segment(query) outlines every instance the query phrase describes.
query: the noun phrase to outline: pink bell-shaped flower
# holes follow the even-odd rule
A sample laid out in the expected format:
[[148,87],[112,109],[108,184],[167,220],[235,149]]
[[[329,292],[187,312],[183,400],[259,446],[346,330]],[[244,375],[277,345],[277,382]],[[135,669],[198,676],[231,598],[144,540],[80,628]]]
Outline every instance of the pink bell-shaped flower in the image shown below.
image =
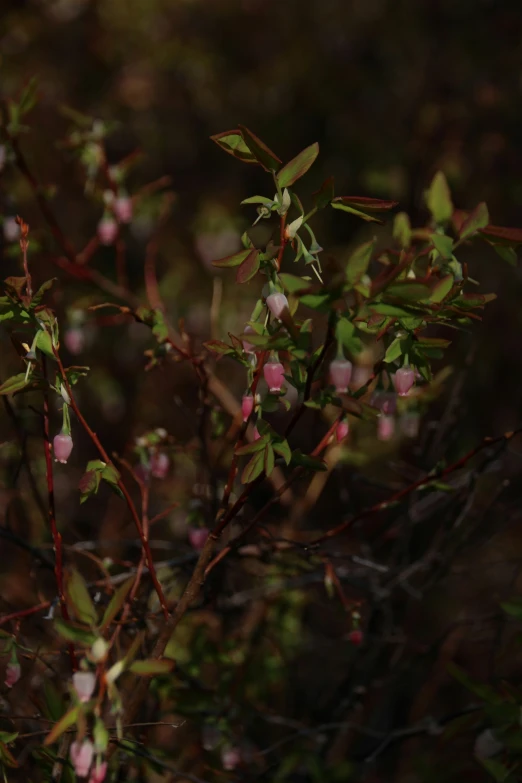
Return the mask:
[[284,365],[280,362],[267,362],[263,368],[263,374],[269,388],[269,391],[273,393],[280,392],[282,386],[284,382]]
[[348,436],[349,432],[349,424],[347,420],[343,418],[338,424],[336,430],[336,436],[337,442],[341,442]]
[[19,663],[15,662],[15,663],[12,662],[7,665],[6,669],[5,678],[5,685],[9,688],[13,687],[17,683],[20,678],[21,674],[21,667]]
[[348,360],[344,358],[337,358],[330,363],[329,371],[331,383],[334,385],[336,393],[347,393],[352,373],[352,363]]
[[269,295],[266,299],[267,306],[274,317],[275,318],[281,320],[285,313],[289,313],[289,306],[287,298],[283,293],[276,292]]
[[249,394],[243,396],[241,406],[242,411],[243,421],[246,422],[252,413],[254,406],[254,397]]
[[55,459],[55,461],[66,464],[69,458],[73,448],[73,443],[71,435],[63,433],[60,433],[53,438],[53,448]]
[[108,765],[106,761],[101,762],[97,762],[95,766],[92,769],[90,774],[88,783],[102,783],[105,779]]
[[393,380],[395,388],[399,396],[407,396],[415,381],[415,371],[409,367],[402,367],[396,371]]
[[132,199],[126,195],[121,195],[114,200],[113,207],[114,213],[117,219],[121,223],[131,223],[133,212],[133,206]]
[[[247,340],[243,339],[242,343],[245,353],[251,353],[251,354],[255,353],[255,346]],[[249,325],[247,325],[244,330],[244,334],[256,334],[255,330]]]
[[97,229],[97,233],[99,241],[103,245],[109,246],[113,244],[118,234],[118,223],[111,217],[103,217],[98,224]]
[[395,420],[394,416],[383,413],[382,412],[378,418],[377,432],[377,436],[380,441],[386,442],[392,439],[395,431]]
[[70,752],[70,756],[75,772],[78,777],[87,777],[93,759],[94,751],[94,745],[90,740],[86,739],[81,742],[76,741],[71,744]]
[[64,342],[67,349],[74,356],[81,354],[85,347],[85,334],[82,328],[74,327],[67,330],[64,335]]
[[197,551],[201,551],[203,548],[208,538],[210,530],[206,527],[189,527],[188,534],[189,542],[193,548]]
[[150,471],[152,476],[159,479],[163,479],[167,476],[170,464],[169,456],[163,452],[154,452],[150,459]]
[[79,671],[74,673],[72,678],[73,682],[73,686],[80,701],[85,702],[89,701],[94,691],[96,683],[96,676],[93,672],[87,671]]
[[234,770],[241,762],[241,755],[239,750],[234,747],[229,746],[224,748],[223,749],[221,755],[222,764],[224,769],[228,771]]

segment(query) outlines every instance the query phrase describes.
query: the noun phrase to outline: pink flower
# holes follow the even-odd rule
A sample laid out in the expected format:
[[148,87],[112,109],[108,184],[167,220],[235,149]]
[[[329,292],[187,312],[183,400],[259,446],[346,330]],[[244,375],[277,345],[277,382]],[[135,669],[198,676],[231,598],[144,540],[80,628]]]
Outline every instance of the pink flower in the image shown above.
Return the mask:
[[106,761],[96,763],[91,772],[88,783],[102,783],[105,779],[108,765]]
[[70,750],[70,757],[74,767],[76,775],[80,777],[87,777],[92,761],[94,753],[94,748],[93,744],[90,740],[86,739],[81,743],[77,741],[72,743]]
[[404,367],[397,370],[393,378],[395,388],[399,396],[407,396],[415,381],[415,374],[414,370],[408,367]]
[[14,242],[18,240],[20,236],[20,227],[16,221],[16,218],[13,216],[9,216],[4,219],[3,226],[3,230],[4,238],[6,242]]
[[385,442],[391,440],[394,434],[395,430],[395,420],[393,416],[382,413],[381,414],[378,419],[378,423],[377,436],[379,440]]
[[201,551],[203,548],[208,538],[210,532],[208,528],[204,527],[199,528],[191,527],[188,532],[189,541],[192,547],[197,551]]
[[241,409],[242,408],[243,421],[246,422],[250,416],[254,408],[254,397],[251,395],[244,395],[242,399]]
[[101,244],[109,246],[113,244],[118,234],[118,223],[111,217],[103,217],[98,224],[97,230],[98,238]]
[[333,384],[337,393],[347,393],[352,373],[352,363],[346,359],[336,359],[331,362],[329,370],[331,383]]
[[170,462],[168,455],[162,452],[154,452],[151,457],[150,462],[150,470],[153,477],[160,479],[164,479],[168,473]]
[[74,673],[72,678],[73,682],[73,686],[81,702],[88,702],[94,691],[96,683],[96,677],[93,672],[85,671],[79,671]]
[[21,667],[19,663],[8,663],[6,670],[5,681],[5,685],[10,689],[20,679],[21,673]]
[[375,391],[371,398],[370,403],[371,406],[376,408],[386,414],[391,415],[395,413],[396,409],[396,393],[387,391],[382,390],[378,391]]
[[269,362],[264,365],[263,370],[264,377],[269,387],[270,392],[279,392],[284,381],[284,367],[281,362]]
[[282,293],[277,293],[277,292],[269,295],[266,299],[267,306],[274,317],[275,318],[281,320],[281,318],[284,314],[289,312],[289,307],[287,297]]
[[69,434],[60,433],[54,437],[53,444],[53,449],[55,457],[55,461],[66,464],[69,458],[73,448],[73,443],[72,438]]
[[[244,339],[242,343],[245,353],[255,353],[255,346],[248,341],[249,340]],[[256,334],[255,330],[249,325],[247,325],[244,330],[244,334]]]
[[349,432],[349,425],[347,420],[343,418],[338,424],[336,430],[336,436],[337,442],[341,442],[348,436]]
[[353,629],[349,634],[348,639],[354,646],[358,646],[362,644],[364,637],[363,632],[359,629]]
[[72,355],[78,355],[84,350],[85,344],[85,339],[84,330],[74,327],[67,330],[64,335],[64,342],[67,349]]
[[133,212],[133,204],[131,198],[128,196],[120,196],[115,199],[113,206],[114,212],[117,219],[120,223],[131,223]]
[[238,749],[233,747],[228,746],[223,749],[221,755],[222,764],[224,769],[230,771],[234,770],[241,762],[241,755]]

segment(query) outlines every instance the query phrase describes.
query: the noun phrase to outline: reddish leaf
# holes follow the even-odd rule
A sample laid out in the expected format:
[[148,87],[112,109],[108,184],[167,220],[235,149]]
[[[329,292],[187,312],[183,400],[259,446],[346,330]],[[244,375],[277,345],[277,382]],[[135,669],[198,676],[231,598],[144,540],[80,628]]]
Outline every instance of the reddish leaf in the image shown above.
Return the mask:
[[319,147],[318,143],[314,143],[300,153],[280,170],[277,177],[280,188],[288,187],[292,185],[309,170],[317,157],[319,152]]
[[489,225],[482,229],[478,232],[487,239],[492,241],[494,243],[504,244],[510,246],[515,246],[522,243],[522,229],[516,228],[501,227],[499,226]]
[[334,177],[333,176],[325,180],[318,191],[313,193],[315,205],[317,209],[324,209],[333,199],[335,194],[334,189]]
[[247,257],[251,251],[250,249],[244,249],[234,254],[212,262],[212,265],[221,268],[229,268],[239,266]]
[[277,171],[282,162],[259,138],[244,126],[239,125],[239,129],[242,137],[245,143],[257,160],[263,167],[266,171]]
[[236,276],[236,282],[239,284],[244,283],[253,278],[258,271],[260,266],[259,257],[259,251],[256,249],[250,251],[248,255],[238,268]]
[[334,198],[336,202],[340,202],[348,206],[360,209],[379,212],[391,210],[398,205],[398,201],[391,201],[366,197],[352,196],[343,196]]
[[227,153],[246,163],[258,164],[258,162],[246,144],[239,130],[235,129],[211,136],[210,138]]

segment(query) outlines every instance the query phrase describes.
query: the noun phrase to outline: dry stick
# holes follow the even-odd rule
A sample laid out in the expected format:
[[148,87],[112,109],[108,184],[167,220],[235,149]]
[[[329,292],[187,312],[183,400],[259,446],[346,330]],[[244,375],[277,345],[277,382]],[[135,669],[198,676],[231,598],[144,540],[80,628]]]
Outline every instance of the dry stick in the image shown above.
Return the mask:
[[[124,497],[136,527],[147,562],[148,569],[161,605],[165,619],[169,616],[167,604],[160,584],[156,574],[147,533],[146,534],[131,497],[121,477],[117,481],[117,485]],[[70,400],[69,404],[81,425],[90,438],[97,449],[103,461],[114,468],[118,474],[113,462],[105,450],[97,436],[92,430],[83,416],[74,398],[72,390],[57,350],[53,348],[54,355]]]
[[[63,617],[66,622],[70,621],[64,590],[63,558],[62,539],[61,535],[57,528],[55,508],[53,472],[49,425],[49,401],[47,387],[47,383],[43,396],[44,448],[45,453],[46,475],[48,494],[48,520],[53,542],[53,547],[55,555],[55,575],[58,595]],[[77,662],[74,647],[71,641],[68,646],[71,665],[73,671],[77,670]],[[46,358],[42,353],[42,369],[44,377],[47,382],[47,371]]]

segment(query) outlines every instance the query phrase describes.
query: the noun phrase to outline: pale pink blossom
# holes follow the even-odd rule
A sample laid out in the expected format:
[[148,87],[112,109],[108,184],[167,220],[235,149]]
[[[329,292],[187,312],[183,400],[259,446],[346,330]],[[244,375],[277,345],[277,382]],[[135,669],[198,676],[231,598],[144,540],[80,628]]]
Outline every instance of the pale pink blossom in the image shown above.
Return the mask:
[[331,383],[333,384],[337,393],[347,393],[350,382],[352,371],[352,363],[348,360],[344,358],[337,358],[330,363],[329,371]]
[[111,217],[103,217],[98,224],[97,230],[98,238],[101,244],[108,246],[113,244],[118,234],[118,223]]
[[74,673],[72,678],[73,682],[73,686],[81,702],[88,702],[94,691],[96,683],[96,677],[94,673],[89,671],[79,671]]
[[280,362],[267,362],[263,368],[263,374],[269,388],[270,392],[278,392],[280,391],[284,381],[284,365]]
[[242,402],[241,406],[242,410],[243,421],[246,422],[250,416],[254,408],[254,397],[251,395],[243,395]]
[[192,547],[197,551],[201,551],[203,548],[208,538],[210,530],[206,527],[202,527],[198,528],[194,527],[190,527],[188,531],[188,535],[189,541]]
[[67,349],[72,355],[78,355],[82,353],[85,347],[85,334],[83,329],[76,327],[74,327],[67,330],[64,335],[64,342]]
[[384,442],[388,441],[392,439],[395,431],[395,420],[394,416],[388,415],[382,412],[378,419],[377,432],[377,436],[379,440]]
[[241,762],[241,756],[240,751],[236,748],[230,746],[223,748],[221,755],[222,762],[224,770],[230,771],[234,770]]
[[415,381],[415,374],[414,370],[408,367],[404,367],[397,370],[393,378],[395,388],[399,396],[407,396]]
[[105,779],[108,765],[106,761],[101,762],[97,762],[92,769],[90,774],[88,783],[102,783]]
[[336,436],[337,442],[341,442],[348,436],[349,432],[349,424],[347,420],[343,419],[338,424],[336,428]]
[[71,744],[70,753],[70,757],[74,767],[76,775],[79,777],[87,777],[93,759],[94,751],[93,743],[90,740],[86,739],[81,742],[76,741]]
[[167,476],[170,464],[170,461],[168,455],[162,452],[156,452],[152,454],[150,461],[150,469],[152,476],[159,479],[163,479]]
[[73,442],[71,436],[67,434],[61,433],[54,437],[53,442],[53,448],[55,460],[63,464],[66,464],[69,458],[73,448]]
[[289,307],[287,297],[282,293],[275,292],[269,295],[266,299],[267,306],[274,317],[275,318],[281,320],[284,315],[289,312]]
[[9,663],[6,668],[5,681],[5,685],[10,688],[17,683],[20,678],[21,674],[21,667],[19,663]]
[[131,223],[133,212],[133,205],[132,200],[129,196],[125,195],[116,198],[113,205],[113,209],[117,220],[121,223]]

